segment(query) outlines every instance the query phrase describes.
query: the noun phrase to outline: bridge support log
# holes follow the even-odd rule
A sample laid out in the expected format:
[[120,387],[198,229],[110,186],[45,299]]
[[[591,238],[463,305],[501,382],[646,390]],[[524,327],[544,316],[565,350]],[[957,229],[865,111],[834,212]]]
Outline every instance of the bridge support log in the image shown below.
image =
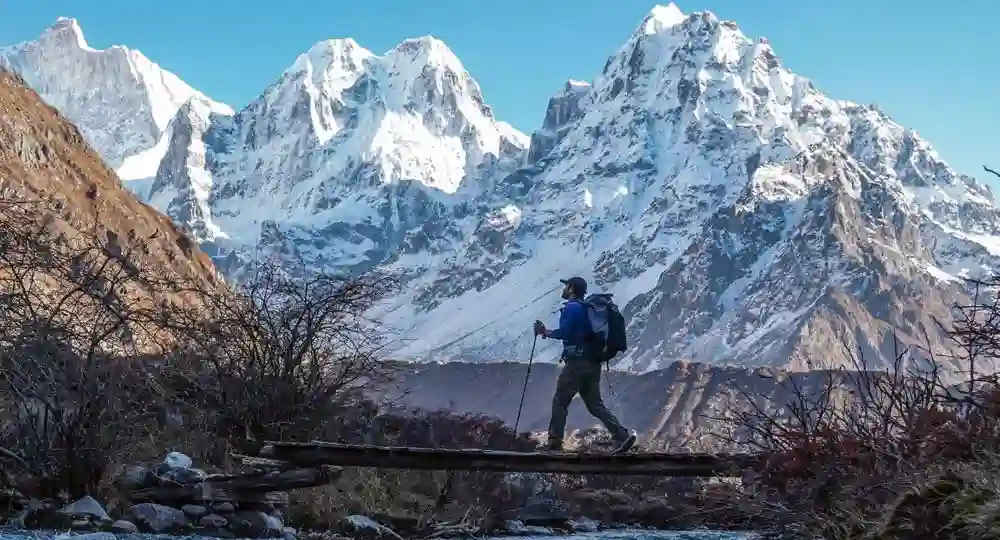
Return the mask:
[[288,504],[287,490],[312,487],[334,483],[341,475],[342,469],[335,467],[318,467],[245,475],[213,475],[195,483],[174,485],[156,486],[127,491],[128,498],[134,502],[223,502]]
[[477,470],[481,471],[666,476],[683,477],[710,477],[721,476],[740,477],[746,469],[753,467],[758,463],[759,457],[747,454],[689,454],[637,453],[620,455],[497,451],[474,449],[439,449],[348,445],[315,441],[309,443],[269,442],[261,449],[260,456],[287,462],[299,467],[311,467],[327,465],[426,470]]

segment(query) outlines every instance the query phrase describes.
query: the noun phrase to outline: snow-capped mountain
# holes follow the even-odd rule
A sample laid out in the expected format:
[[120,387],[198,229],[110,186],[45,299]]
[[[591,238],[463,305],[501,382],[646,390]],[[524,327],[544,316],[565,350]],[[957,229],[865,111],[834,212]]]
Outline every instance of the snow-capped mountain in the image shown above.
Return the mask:
[[199,100],[217,114],[232,115],[233,111],[228,106],[212,101],[138,52],[119,45],[100,51],[89,46],[77,20],[68,18],[61,18],[36,40],[0,48],[0,67],[16,72],[49,104],[80,127],[87,141],[99,151],[102,157],[124,181],[141,195],[154,175],[165,151],[165,134],[167,126],[182,104],[192,99]]
[[406,41],[379,57],[348,38],[321,42],[297,59],[289,69],[256,100],[232,117],[212,116],[205,107],[184,107],[172,126],[167,152],[150,193],[151,203],[186,225],[199,240],[217,246],[218,253],[277,252],[322,267],[368,267],[388,261],[401,252],[434,250],[433,242],[449,242],[463,235],[456,227],[456,201],[466,200],[489,187],[483,183],[503,170],[514,170],[527,143],[527,137],[494,118],[475,83],[452,52],[439,39],[423,38]]
[[[405,292],[382,308],[383,320],[398,331],[392,342],[397,357],[421,360],[526,360],[531,346],[530,325],[535,318],[553,321],[560,278],[579,273],[595,288],[612,292],[628,316],[632,349],[621,365],[641,372],[679,359],[802,368],[842,363],[850,347],[883,362],[893,354],[893,332],[905,344],[946,345],[932,317],[945,317],[952,302],[965,294],[957,278],[993,268],[1000,259],[1000,212],[988,187],[954,172],[915,131],[901,127],[875,108],[832,99],[782,65],[766,40],[749,40],[735,25],[708,12],[686,15],[671,5],[656,7],[590,83],[571,81],[551,99],[544,123],[529,139],[494,117],[477,86],[448,47],[433,38],[410,39],[379,57],[347,39],[322,42],[300,57],[256,100],[230,117],[200,97],[181,107],[165,129],[164,153],[147,200],[183,226],[235,277],[245,256],[275,255],[320,268],[360,270],[376,266],[397,271],[406,279]],[[541,341],[535,360],[553,360],[559,345]],[[25,77],[30,81],[60,78],[57,71]],[[52,87],[81,86],[68,78]]]

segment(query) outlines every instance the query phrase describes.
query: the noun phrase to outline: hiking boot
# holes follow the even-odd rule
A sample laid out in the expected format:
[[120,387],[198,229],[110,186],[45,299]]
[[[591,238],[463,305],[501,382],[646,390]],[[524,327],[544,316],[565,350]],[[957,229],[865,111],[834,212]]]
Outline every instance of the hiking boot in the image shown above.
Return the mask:
[[611,452],[616,454],[628,452],[634,446],[637,441],[637,434],[635,430],[631,430],[628,435],[625,439],[621,441],[617,441],[619,445]]
[[559,439],[552,439],[547,441],[543,448],[545,451],[558,452],[563,451],[563,441]]

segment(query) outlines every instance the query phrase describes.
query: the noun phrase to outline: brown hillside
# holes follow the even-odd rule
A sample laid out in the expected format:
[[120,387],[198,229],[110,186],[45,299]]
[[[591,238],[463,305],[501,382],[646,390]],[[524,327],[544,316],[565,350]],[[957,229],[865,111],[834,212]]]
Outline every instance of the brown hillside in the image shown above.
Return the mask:
[[166,269],[199,286],[214,287],[223,285],[211,261],[165,216],[139,201],[124,188],[114,172],[105,165],[97,153],[87,144],[77,128],[47,104],[16,75],[0,70],[0,200],[40,201],[39,208],[54,215],[38,217],[57,218],[64,229],[93,231],[107,238],[144,239],[142,265]]

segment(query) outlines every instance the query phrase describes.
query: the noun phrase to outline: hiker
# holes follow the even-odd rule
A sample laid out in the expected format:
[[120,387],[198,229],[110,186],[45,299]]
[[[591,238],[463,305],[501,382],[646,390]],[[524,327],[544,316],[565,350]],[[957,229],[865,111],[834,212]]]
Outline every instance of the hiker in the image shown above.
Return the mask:
[[555,451],[561,451],[569,405],[578,392],[589,413],[601,421],[611,434],[618,445],[614,452],[626,452],[635,444],[637,437],[636,433],[625,428],[603,402],[600,389],[601,372],[603,362],[594,344],[594,334],[584,299],[587,291],[587,283],[583,278],[574,277],[559,281],[565,285],[561,296],[566,301],[561,311],[558,329],[547,330],[542,322],[535,320],[534,333],[545,338],[559,339],[564,343],[560,361],[565,363],[557,381],[557,386],[552,402],[552,409],[546,449]]

